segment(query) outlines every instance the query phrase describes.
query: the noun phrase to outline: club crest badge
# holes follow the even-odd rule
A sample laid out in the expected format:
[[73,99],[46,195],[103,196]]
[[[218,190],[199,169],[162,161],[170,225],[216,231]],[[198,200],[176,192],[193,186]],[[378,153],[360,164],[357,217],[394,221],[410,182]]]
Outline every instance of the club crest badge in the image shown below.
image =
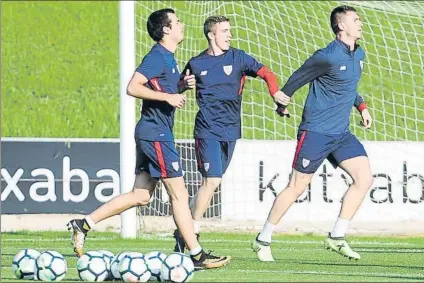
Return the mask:
[[232,65],[226,65],[228,66],[223,66],[223,69],[226,75],[228,76],[232,73],[233,67]]
[[174,170],[178,172],[179,170],[179,162],[172,162],[172,166]]
[[303,158],[302,163],[303,168],[305,168],[310,164],[310,160]]

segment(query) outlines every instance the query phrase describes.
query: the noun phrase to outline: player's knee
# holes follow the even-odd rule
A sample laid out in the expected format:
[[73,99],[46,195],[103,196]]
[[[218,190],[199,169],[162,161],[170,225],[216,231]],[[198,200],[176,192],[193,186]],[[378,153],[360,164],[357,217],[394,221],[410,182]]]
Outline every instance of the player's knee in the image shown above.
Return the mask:
[[219,186],[221,182],[221,178],[213,177],[214,178],[209,178],[205,177],[203,183],[204,183],[204,187],[208,189],[208,190],[215,191],[218,186]]
[[299,196],[303,194],[307,186],[307,185],[304,184],[299,182],[291,182],[286,189],[291,191],[297,196]]
[[359,187],[365,190],[366,190],[370,189],[373,183],[373,177],[370,172],[369,174],[364,174],[357,178],[356,182]]
[[297,196],[299,196],[303,194],[305,192],[307,185],[298,185],[300,184],[296,185],[293,188],[293,190]]
[[150,199],[150,195],[148,190],[144,189],[134,189],[131,196],[135,206],[143,206],[148,204]]
[[187,190],[185,189],[183,190],[170,190],[170,194],[169,196],[171,203],[178,203],[176,202],[188,203],[189,196]]
[[299,173],[294,177],[292,178],[287,189],[291,190],[298,196],[302,195],[305,191],[310,182],[311,179],[309,175],[303,174],[299,174]]
[[353,181],[357,188],[364,190],[369,190],[373,183],[373,177],[371,173],[362,173],[364,172],[360,173],[355,176],[353,176]]

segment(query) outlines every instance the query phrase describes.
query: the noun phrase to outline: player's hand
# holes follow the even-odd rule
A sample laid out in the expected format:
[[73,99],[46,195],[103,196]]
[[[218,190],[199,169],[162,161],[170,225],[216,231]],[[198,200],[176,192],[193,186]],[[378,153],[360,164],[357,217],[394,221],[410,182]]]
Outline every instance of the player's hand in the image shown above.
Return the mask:
[[276,111],[279,116],[284,117],[290,118],[290,114],[287,109],[287,105],[285,105],[277,103],[277,107]]
[[194,89],[196,84],[196,80],[194,74],[190,75],[190,70],[188,69],[187,68],[186,73],[183,79],[184,85],[186,89]]
[[362,118],[361,125],[362,126],[368,129],[369,128],[371,127],[372,121],[373,121],[371,116],[368,110],[369,109],[364,109],[361,113]]
[[180,108],[179,109],[183,108],[186,102],[186,95],[180,94],[169,94],[169,95],[166,100],[170,105],[176,108]]
[[277,103],[277,105],[279,104],[287,106],[290,103],[291,97],[287,96],[284,92],[280,91],[277,91],[274,95],[273,97],[275,102]]

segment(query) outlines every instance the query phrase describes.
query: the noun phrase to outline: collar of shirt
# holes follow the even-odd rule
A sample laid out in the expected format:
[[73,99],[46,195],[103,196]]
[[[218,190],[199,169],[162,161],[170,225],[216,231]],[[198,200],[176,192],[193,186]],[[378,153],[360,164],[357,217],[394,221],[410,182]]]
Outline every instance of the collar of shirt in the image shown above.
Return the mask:
[[[351,53],[352,51],[350,50],[350,46],[342,41],[338,39],[335,40],[337,44],[341,47],[346,54],[350,55],[353,53]],[[353,52],[355,52],[358,48],[360,45],[356,43],[355,43]]]
[[156,43],[154,46],[154,49],[158,49],[161,52],[167,54],[171,54],[171,55],[175,54],[173,53],[167,49],[162,45],[160,43]]

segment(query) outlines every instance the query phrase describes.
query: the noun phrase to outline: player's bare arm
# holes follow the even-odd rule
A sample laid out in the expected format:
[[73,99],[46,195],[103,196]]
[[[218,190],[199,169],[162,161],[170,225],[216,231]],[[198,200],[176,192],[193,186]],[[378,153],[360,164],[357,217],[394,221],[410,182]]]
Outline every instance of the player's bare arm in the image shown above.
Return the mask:
[[368,109],[364,109],[361,113],[362,119],[362,126],[368,129],[369,127],[370,129],[373,121],[370,113]]
[[165,101],[172,106],[177,108],[181,108],[184,106],[186,99],[186,95],[176,94],[170,94],[152,90],[146,87],[145,85],[149,80],[142,74],[138,72],[135,72],[131,80],[128,85],[127,90],[127,94],[134,97],[142,99],[151,100]]
[[372,119],[371,115],[363,98],[361,95],[357,94],[357,96],[355,100],[354,105],[360,113],[362,118],[361,125],[362,126],[368,129],[369,128],[370,128],[372,123]]

